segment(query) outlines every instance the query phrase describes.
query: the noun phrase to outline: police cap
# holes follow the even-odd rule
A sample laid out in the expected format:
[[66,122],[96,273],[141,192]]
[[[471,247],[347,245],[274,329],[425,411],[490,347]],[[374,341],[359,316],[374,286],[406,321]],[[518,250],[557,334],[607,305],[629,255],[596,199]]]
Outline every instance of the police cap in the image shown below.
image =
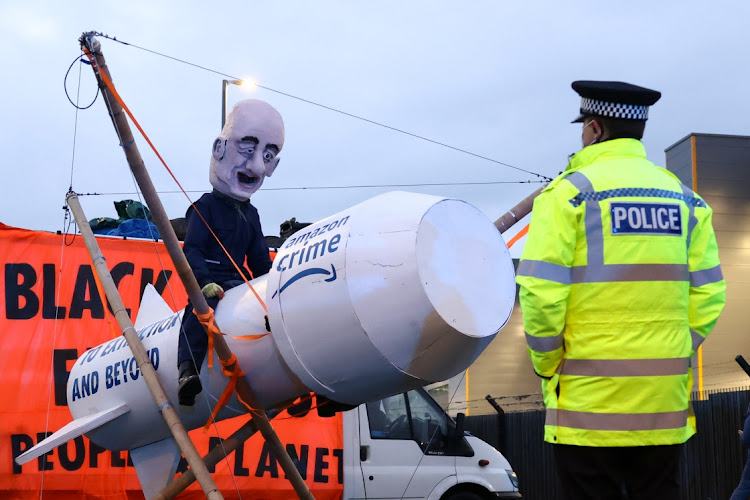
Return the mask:
[[638,120],[648,120],[648,107],[656,103],[661,96],[660,92],[628,83],[609,81],[576,81],[572,83],[572,87],[581,97],[580,116],[571,123],[582,122],[586,116],[598,116],[621,119]]

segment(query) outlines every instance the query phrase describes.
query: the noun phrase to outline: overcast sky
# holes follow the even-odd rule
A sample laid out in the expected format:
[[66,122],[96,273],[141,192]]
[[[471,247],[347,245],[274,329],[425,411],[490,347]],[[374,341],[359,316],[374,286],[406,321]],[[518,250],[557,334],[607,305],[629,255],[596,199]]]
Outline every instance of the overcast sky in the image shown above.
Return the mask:
[[[262,85],[551,177],[565,168],[568,155],[580,149],[580,126],[568,123],[578,114],[579,98],[569,87],[575,79],[623,80],[662,91],[663,98],[651,111],[644,142],[651,160],[663,165],[665,148],[692,132],[749,135],[748,61],[750,4],[746,2],[659,2],[409,1],[273,1],[253,2],[141,1],[58,2],[34,1],[0,3],[2,123],[3,180],[0,184],[0,223],[40,230],[62,230],[64,198],[71,180],[75,192],[120,193],[81,198],[87,217],[116,216],[113,201],[138,196],[101,97],[87,110],[77,112],[63,93],[64,73],[80,53],[78,39],[83,31],[97,30],[118,39],[241,78],[252,78]],[[351,118],[260,88],[250,93],[230,85],[229,104],[250,96],[268,101],[280,111],[286,123],[286,141],[277,172],[254,197],[266,234],[278,234],[279,224],[290,217],[311,223],[392,188],[277,190],[273,188],[391,184],[416,184],[537,180],[532,175]],[[221,76],[101,38],[103,51],[119,91],[186,190],[207,191],[211,143],[220,130]],[[494,220],[538,186],[530,184],[412,187],[407,190],[463,199],[478,207]],[[178,189],[139,137],[140,151],[160,192]],[[96,89],[92,70],[86,65],[80,76],[80,105],[90,104]],[[188,203],[182,194],[164,194],[162,199],[170,218],[183,216]],[[78,91],[80,64],[74,64],[66,83],[74,102]]]

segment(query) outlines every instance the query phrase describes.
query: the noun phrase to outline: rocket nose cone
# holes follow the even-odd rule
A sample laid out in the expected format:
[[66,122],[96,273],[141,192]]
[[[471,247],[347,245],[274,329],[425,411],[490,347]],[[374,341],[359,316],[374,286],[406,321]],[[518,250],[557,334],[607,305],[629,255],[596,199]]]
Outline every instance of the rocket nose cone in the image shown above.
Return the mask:
[[432,206],[424,216],[417,231],[416,250],[417,268],[424,292],[442,321],[457,332],[478,339],[496,334],[506,323],[512,310],[515,295],[514,272],[512,260],[500,234],[484,214],[467,203],[456,200],[445,200]]
[[[514,302],[515,288],[512,260],[500,234],[489,219],[476,208],[460,200],[443,199],[430,202],[413,225],[404,223],[401,231],[395,223],[385,224],[391,231],[378,231],[376,237],[364,237],[350,242],[347,251],[352,256],[348,276],[357,317],[370,341],[393,366],[410,376],[428,383],[445,380],[468,368],[509,319]],[[388,248],[399,248],[398,252],[389,252]]]
[[501,236],[489,219],[473,206],[457,200],[445,200],[430,208],[421,221],[417,232],[416,249],[417,268],[422,288],[433,309],[423,323],[418,342],[404,371],[423,380],[439,381],[449,378],[469,367],[510,318],[515,298],[514,270],[512,260]]

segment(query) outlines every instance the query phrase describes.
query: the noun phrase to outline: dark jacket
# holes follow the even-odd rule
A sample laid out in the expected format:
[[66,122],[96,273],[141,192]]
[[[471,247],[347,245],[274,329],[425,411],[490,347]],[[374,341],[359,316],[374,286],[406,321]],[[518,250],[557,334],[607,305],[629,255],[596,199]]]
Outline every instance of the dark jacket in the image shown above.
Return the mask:
[[[269,254],[269,250],[263,234],[257,210],[249,201],[240,202],[215,190],[211,193],[206,193],[196,202],[195,206],[240,268],[246,278],[257,277],[268,272],[272,264]],[[213,282],[223,286],[225,282],[243,279],[231,262],[204,222],[191,206],[186,213],[187,227],[183,250],[200,286]],[[247,267],[244,265],[247,257]]]
[[743,433],[741,437],[741,443],[745,446],[750,447],[750,412],[746,412],[743,416],[744,418]]

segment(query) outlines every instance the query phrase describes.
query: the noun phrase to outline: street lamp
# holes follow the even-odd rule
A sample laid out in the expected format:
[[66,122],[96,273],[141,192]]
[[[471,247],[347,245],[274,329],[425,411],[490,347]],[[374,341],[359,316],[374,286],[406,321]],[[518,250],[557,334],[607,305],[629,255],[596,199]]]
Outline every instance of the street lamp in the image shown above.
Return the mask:
[[223,129],[226,120],[227,112],[227,87],[229,84],[236,85],[246,88],[252,88],[256,87],[255,82],[247,80],[228,80],[224,79],[222,82],[222,119],[221,117],[222,129]]

